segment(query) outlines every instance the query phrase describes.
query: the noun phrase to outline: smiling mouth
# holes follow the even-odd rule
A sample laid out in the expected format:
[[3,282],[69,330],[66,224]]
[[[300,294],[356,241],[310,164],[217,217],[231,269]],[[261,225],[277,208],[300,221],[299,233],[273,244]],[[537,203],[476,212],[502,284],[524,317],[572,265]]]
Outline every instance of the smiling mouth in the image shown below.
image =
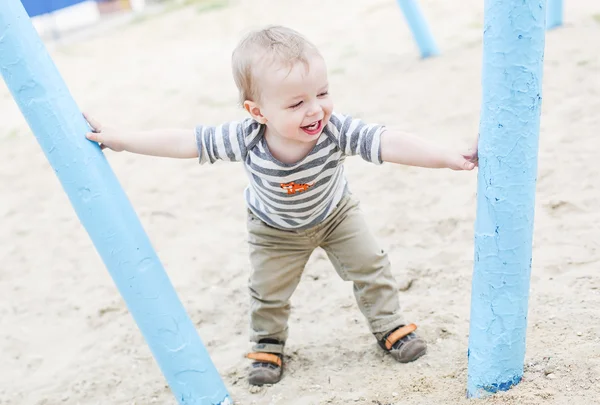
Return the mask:
[[319,133],[322,128],[322,120],[318,120],[309,125],[301,127],[304,131],[305,132],[311,135],[313,135]]

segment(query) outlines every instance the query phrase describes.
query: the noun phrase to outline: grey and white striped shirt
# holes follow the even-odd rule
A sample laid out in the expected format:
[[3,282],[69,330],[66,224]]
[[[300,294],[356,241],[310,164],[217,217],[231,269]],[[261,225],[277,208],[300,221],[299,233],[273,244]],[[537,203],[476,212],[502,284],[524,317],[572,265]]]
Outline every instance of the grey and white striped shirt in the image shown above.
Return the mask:
[[346,156],[359,155],[367,161],[381,165],[380,137],[385,128],[377,124],[367,124],[359,119],[333,113],[314,147],[305,158],[296,163],[288,164],[279,161],[270,154],[264,135],[266,126],[250,118],[237,122],[232,122],[217,126],[197,126],[196,135],[200,164],[214,163],[218,160],[243,162],[249,179],[249,184],[245,191],[246,204],[251,211],[269,225],[283,230],[299,230],[313,227],[325,219],[334,209],[348,191],[343,164]]

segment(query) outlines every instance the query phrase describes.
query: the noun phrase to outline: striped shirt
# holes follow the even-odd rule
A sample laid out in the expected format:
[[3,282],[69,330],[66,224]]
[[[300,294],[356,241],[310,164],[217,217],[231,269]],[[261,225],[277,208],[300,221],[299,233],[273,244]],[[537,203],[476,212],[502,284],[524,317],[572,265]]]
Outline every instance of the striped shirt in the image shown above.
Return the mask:
[[329,216],[348,191],[348,187],[343,164],[346,156],[359,155],[365,160],[377,164],[381,164],[380,137],[385,128],[376,124],[367,124],[358,119],[334,113],[309,154],[298,162],[291,164],[281,162],[271,155],[264,135],[266,126],[250,118],[237,122],[232,122],[217,126],[199,126],[195,129],[200,164],[213,163],[219,160],[243,162],[250,183],[245,190],[245,199],[249,210],[269,225],[284,230],[301,230],[315,226]]

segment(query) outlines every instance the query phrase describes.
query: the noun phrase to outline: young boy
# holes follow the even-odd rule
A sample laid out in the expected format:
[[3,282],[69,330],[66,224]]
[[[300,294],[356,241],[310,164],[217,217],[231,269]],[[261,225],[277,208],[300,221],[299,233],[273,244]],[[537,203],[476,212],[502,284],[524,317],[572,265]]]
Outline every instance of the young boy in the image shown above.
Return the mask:
[[237,46],[232,57],[233,75],[240,94],[240,101],[250,117],[215,127],[200,125],[193,132],[189,130],[158,130],[142,132],[129,132],[107,128],[86,116],[92,129],[87,138],[113,150],[176,158],[199,158],[201,165],[219,160],[243,162],[249,181],[245,196],[248,212],[247,228],[252,271],[249,281],[251,301],[251,340],[256,343],[248,357],[253,360],[248,381],[254,385],[278,383],[282,375],[284,346],[287,338],[291,296],[297,286],[306,263],[316,247],[324,248],[341,279],[352,281],[358,305],[379,345],[399,362],[411,362],[426,353],[426,343],[414,333],[416,326],[405,322],[401,317],[398,293],[387,256],[374,239],[360,211],[358,202],[349,191],[343,164],[346,156],[359,155],[367,161],[377,164],[387,162],[432,168],[449,168],[455,170],[472,170],[476,165],[476,151],[466,155],[444,149],[410,135],[389,130],[380,125],[369,124],[333,111],[333,101],[330,95],[325,62],[315,46],[294,30],[276,26],[249,33]]

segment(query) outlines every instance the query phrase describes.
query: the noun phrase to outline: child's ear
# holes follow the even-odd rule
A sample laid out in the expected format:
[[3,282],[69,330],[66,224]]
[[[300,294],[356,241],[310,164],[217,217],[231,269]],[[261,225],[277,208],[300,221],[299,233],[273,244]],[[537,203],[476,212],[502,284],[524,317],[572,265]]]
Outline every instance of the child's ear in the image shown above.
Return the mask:
[[247,112],[258,122],[261,124],[266,124],[267,120],[262,114],[260,108],[255,102],[249,100],[245,100],[247,101],[244,101],[244,107]]

